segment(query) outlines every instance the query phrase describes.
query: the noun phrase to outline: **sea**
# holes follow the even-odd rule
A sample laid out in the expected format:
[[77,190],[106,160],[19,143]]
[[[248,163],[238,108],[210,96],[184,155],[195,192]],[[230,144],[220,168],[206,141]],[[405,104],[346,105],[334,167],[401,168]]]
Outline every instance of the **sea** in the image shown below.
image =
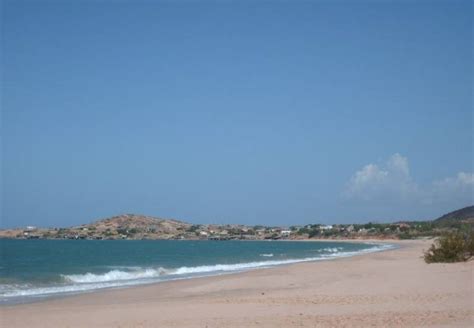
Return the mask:
[[32,302],[47,298],[94,291],[109,288],[122,288],[135,285],[155,283],[166,281],[232,273],[302,262],[329,260],[393,248],[393,245],[372,243],[281,241],[209,241],[161,240],[32,240],[0,239],[0,305]]

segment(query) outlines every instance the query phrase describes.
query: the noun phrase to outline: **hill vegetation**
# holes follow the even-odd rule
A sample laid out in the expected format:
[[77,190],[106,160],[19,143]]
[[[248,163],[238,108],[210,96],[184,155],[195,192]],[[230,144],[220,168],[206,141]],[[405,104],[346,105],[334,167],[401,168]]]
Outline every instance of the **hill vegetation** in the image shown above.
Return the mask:
[[472,206],[464,207],[464,208],[448,213],[433,221],[434,224],[439,227],[458,227],[462,225],[474,225],[474,205]]
[[474,205],[447,214],[433,221],[401,221],[393,223],[339,224],[332,225],[310,224],[303,226],[280,227],[207,224],[192,224],[179,220],[132,214],[125,214],[99,220],[92,223],[66,228],[42,228],[30,227],[6,230],[0,230],[0,238],[43,239],[183,239],[191,240],[200,239],[222,240],[237,239],[255,240],[272,239],[289,239],[293,240],[318,239],[410,239],[424,237],[438,237],[449,233],[460,232],[467,234],[473,230],[474,224]]

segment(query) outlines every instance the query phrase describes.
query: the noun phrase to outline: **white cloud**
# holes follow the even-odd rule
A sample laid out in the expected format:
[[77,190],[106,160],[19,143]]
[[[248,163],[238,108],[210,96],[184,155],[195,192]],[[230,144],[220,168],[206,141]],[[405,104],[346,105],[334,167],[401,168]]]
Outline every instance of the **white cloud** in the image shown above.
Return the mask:
[[387,166],[391,173],[395,175],[398,175],[402,177],[409,177],[410,175],[409,169],[408,162],[407,158],[402,156],[398,153],[393,154],[387,162]]
[[360,201],[369,202],[375,206],[390,207],[394,209],[410,213],[410,209],[427,206],[443,208],[444,209],[454,209],[474,203],[474,173],[459,172],[454,176],[435,181],[427,186],[419,186],[414,180],[410,174],[408,159],[397,153],[389,158],[386,162],[380,165],[371,163],[366,165],[355,173],[351,178],[346,187],[344,194],[346,198]]
[[407,158],[397,153],[390,157],[386,163],[380,167],[376,164],[368,164],[354,174],[351,178],[344,194],[350,198],[356,198],[368,200],[374,199],[378,199],[390,197],[404,198],[411,197],[418,192],[418,187],[411,179],[408,162]]
[[474,185],[474,173],[470,173],[460,172],[454,177],[446,178],[442,180],[438,181],[433,182],[435,188],[461,189],[468,189],[473,187]]
[[470,203],[474,202],[473,196],[474,190],[474,173],[459,172],[455,177],[450,177],[437,181],[433,182],[431,189],[431,200],[434,202],[446,202],[453,198],[458,199],[460,203],[461,201]]

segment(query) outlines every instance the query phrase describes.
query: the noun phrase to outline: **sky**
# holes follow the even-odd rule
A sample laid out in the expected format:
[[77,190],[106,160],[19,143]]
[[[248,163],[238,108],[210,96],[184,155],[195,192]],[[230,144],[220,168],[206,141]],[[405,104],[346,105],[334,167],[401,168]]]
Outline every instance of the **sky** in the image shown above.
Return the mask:
[[432,219],[445,213],[474,203],[473,146],[473,10],[471,1],[100,1],[42,1],[2,0],[1,153],[1,227],[36,226],[72,226],[123,213],[133,213],[185,220],[194,223],[229,223],[279,225]]

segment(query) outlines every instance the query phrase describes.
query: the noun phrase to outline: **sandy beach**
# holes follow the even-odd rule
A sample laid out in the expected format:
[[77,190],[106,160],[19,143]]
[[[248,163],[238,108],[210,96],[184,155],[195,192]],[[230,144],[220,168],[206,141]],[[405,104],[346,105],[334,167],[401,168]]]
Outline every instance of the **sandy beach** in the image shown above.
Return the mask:
[[399,241],[399,249],[328,261],[304,263],[213,277],[191,279],[123,289],[109,290],[28,304],[0,307],[0,322],[2,327],[371,327],[474,327],[473,261],[453,264],[425,264],[421,257],[423,249],[427,249],[432,241]]

